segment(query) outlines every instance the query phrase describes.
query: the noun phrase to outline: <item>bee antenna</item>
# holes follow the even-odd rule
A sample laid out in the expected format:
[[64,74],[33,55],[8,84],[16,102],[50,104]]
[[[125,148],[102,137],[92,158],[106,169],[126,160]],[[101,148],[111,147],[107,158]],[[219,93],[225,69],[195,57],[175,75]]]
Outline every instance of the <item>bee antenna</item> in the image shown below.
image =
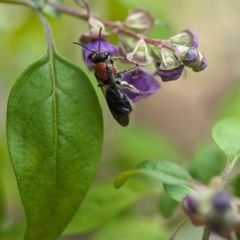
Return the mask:
[[99,31],[99,39],[98,52],[100,52],[101,40],[101,36],[102,26]]
[[96,52],[92,50],[81,44],[76,42],[72,42],[75,44],[79,45],[84,48],[88,50],[89,51],[94,52],[92,53],[96,53]]

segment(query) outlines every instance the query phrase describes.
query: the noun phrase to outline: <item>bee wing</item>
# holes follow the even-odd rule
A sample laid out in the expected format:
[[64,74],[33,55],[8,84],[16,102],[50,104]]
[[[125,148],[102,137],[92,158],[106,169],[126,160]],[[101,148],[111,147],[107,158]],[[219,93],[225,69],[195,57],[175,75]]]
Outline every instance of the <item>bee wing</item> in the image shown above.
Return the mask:
[[130,101],[127,97],[117,86],[113,75],[110,69],[107,69],[107,73],[108,81],[107,79],[108,84],[104,84],[101,80],[97,79],[99,83],[99,87],[100,87],[104,95],[109,108],[114,118],[120,125],[126,127],[129,123],[129,117],[130,113],[132,110],[132,105]]
[[[132,106],[131,104],[123,92],[120,93],[121,90],[117,88],[108,88],[105,97],[109,108],[112,114],[115,119],[120,125],[125,127],[126,126],[129,124],[130,114],[130,113],[132,110]],[[118,97],[121,96],[120,98]]]

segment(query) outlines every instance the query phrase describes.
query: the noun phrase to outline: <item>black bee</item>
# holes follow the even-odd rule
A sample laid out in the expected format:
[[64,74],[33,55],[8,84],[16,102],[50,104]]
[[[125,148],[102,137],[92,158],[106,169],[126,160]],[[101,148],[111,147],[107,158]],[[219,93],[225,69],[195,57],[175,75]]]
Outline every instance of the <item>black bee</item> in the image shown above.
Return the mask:
[[[94,74],[98,82],[98,85],[101,89],[104,95],[109,108],[112,114],[115,119],[120,125],[124,127],[128,126],[129,122],[130,114],[133,109],[131,102],[126,95],[120,88],[126,88],[133,92],[138,93],[144,93],[133,86],[122,80],[122,74],[135,70],[138,67],[136,66],[130,69],[124,70],[118,72],[114,64],[114,59],[121,59],[124,57],[119,57],[111,58],[108,52],[104,51],[100,51],[100,47],[101,41],[99,40],[98,52],[96,52],[87,48],[79,43],[73,42],[79,45],[94,53],[91,59],[92,63],[92,67],[94,68]],[[99,34],[99,38],[100,40],[101,28]]]

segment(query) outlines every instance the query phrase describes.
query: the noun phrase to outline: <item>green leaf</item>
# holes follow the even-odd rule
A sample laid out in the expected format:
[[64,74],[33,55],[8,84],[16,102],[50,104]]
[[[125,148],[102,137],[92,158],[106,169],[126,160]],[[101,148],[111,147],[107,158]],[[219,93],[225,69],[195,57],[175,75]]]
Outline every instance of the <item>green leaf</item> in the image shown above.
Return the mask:
[[144,174],[148,176],[159,180],[165,183],[174,184],[183,184],[191,180],[191,177],[187,171],[181,167],[173,163],[165,161],[155,160],[148,160],[143,162],[136,166],[137,167],[133,170],[127,171],[117,176],[114,183],[115,188],[120,188],[126,181],[128,177],[138,174]]
[[108,239],[121,240],[125,239],[128,240],[164,240],[168,239],[168,235],[166,231],[167,230],[163,228],[163,225],[160,225],[158,220],[156,220],[153,218],[139,218],[128,217],[130,218],[125,218],[114,221],[113,221],[109,224],[103,228],[101,230],[94,238],[93,236],[93,240],[104,240]]
[[113,181],[109,181],[96,185],[90,189],[83,203],[76,213],[74,217],[63,233],[64,235],[68,235],[84,233],[88,232],[102,225],[110,220],[118,214],[138,200],[150,195],[153,194],[153,190],[149,189],[149,186],[143,182],[140,181],[130,182],[123,188],[117,191],[113,186]]
[[189,171],[191,175],[194,179],[207,184],[213,177],[221,174],[225,166],[225,157],[224,155],[218,147],[212,141],[211,143],[205,144],[199,148],[197,150],[193,161],[191,161],[191,165],[189,169]]
[[183,198],[196,192],[191,188],[187,186],[183,185],[177,185],[165,184],[163,185],[166,192],[175,200],[179,202],[181,202]]
[[178,202],[176,201],[165,192],[163,192],[160,196],[158,207],[159,210],[161,215],[166,218],[168,218],[172,215],[178,204]]
[[228,160],[230,164],[234,159],[238,159],[240,154],[240,119],[236,118],[229,118],[221,121],[217,123],[214,127],[212,131],[212,135],[214,140],[217,144],[225,153],[228,157]]
[[56,239],[61,233],[72,218],[86,194],[94,176],[101,153],[103,133],[103,125],[101,111],[95,92],[87,77],[80,69],[61,57],[54,51],[51,56],[47,54],[42,58],[27,68],[14,85],[9,98],[7,116],[7,134],[9,151],[26,215],[27,227],[24,240],[40,239],[49,240]]

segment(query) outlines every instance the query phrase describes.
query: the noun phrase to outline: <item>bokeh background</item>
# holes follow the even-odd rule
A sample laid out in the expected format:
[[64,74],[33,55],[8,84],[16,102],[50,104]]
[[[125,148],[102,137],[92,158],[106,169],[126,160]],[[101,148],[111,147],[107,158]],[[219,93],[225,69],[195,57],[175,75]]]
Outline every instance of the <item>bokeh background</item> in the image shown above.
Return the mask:
[[[162,87],[155,95],[134,104],[134,110],[131,116],[131,123],[127,128],[123,128],[114,121],[106,105],[104,97],[98,88],[92,72],[88,71],[83,62],[80,47],[71,43],[78,40],[81,34],[87,31],[87,24],[82,20],[63,14],[58,18],[47,17],[52,28],[56,46],[60,54],[82,68],[88,75],[96,89],[103,110],[105,131],[103,153],[93,185],[106,180],[113,181],[114,177],[121,172],[132,168],[141,161],[148,159],[162,159],[176,162],[188,166],[196,157],[196,151],[203,146],[212,145],[211,134],[211,128],[221,118],[240,115],[240,32],[238,28],[240,21],[240,1],[209,0],[193,1],[177,0],[147,0],[107,0],[99,1],[89,0],[92,10],[102,17],[113,21],[124,20],[129,10],[139,7],[146,9],[156,18],[167,24],[168,28],[160,24],[155,26],[149,36],[160,39],[167,38],[177,34],[185,29],[190,28],[196,32],[199,38],[199,49],[207,58],[208,66],[203,72],[195,73],[190,69],[186,69],[182,77],[176,81],[162,83]],[[46,42],[42,26],[37,17],[28,7],[2,3],[0,7],[0,169],[1,201],[4,201],[7,223],[14,223],[24,218],[24,213],[12,168],[7,151],[5,128],[6,128],[6,111],[7,101],[11,88],[18,77],[28,65],[40,58],[46,52]],[[182,215],[180,210],[169,220],[163,220],[160,216],[158,210],[158,196],[138,201],[124,210],[124,216],[130,214],[135,217],[147,217],[167,226],[168,230],[174,227]],[[202,229],[187,225],[179,234],[177,239],[197,239],[198,234],[200,240]],[[81,236],[63,237],[60,239],[108,239],[107,235],[103,237],[95,235],[102,226]],[[119,213],[109,218],[108,225],[114,219],[118,219]],[[66,0],[65,4],[77,7],[71,0]],[[116,38],[110,37],[111,42],[116,44]],[[149,71],[153,72],[154,68],[150,66]],[[11,239],[20,239],[20,236]],[[136,239],[148,239],[140,237]],[[110,191],[117,191],[112,188]]]

